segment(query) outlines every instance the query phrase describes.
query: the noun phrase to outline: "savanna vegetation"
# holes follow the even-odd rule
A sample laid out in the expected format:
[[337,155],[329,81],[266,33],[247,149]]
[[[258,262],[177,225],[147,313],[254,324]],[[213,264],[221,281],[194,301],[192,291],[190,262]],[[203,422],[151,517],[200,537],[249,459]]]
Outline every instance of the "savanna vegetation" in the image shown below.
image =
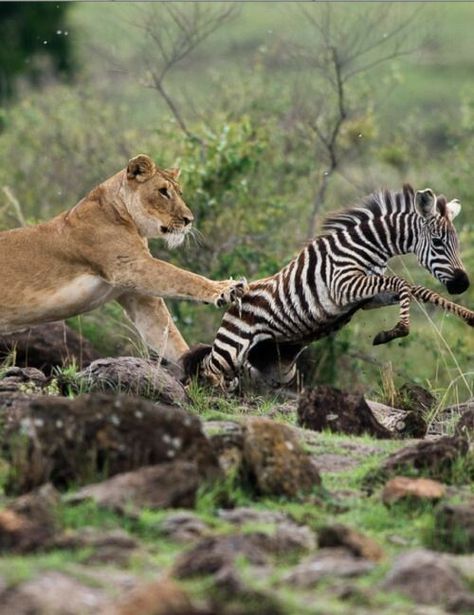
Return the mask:
[[[14,99],[3,97],[0,182],[2,189],[1,227],[41,220],[73,204],[91,187],[123,166],[128,157],[144,150],[164,165],[181,165],[186,197],[196,216],[199,238],[181,250],[168,255],[161,244],[154,245],[154,253],[211,277],[241,276],[254,279],[278,270],[318,228],[324,213],[351,204],[378,186],[398,187],[405,181],[462,199],[463,211],[457,222],[467,269],[473,271],[471,204],[472,180],[469,161],[472,147],[474,93],[467,75],[471,50],[466,28],[473,9],[468,5],[353,5],[312,7],[304,5],[184,5],[72,5],[41,34],[49,47],[68,36],[68,63],[76,68],[72,82],[65,82],[40,49],[31,54],[37,63],[44,59],[42,76],[17,75]],[[415,323],[410,337],[375,350],[370,346],[373,334],[396,318],[395,309],[358,317],[333,339],[318,342],[308,354],[310,380],[337,383],[349,379],[362,390],[377,388],[379,367],[390,360],[396,378],[409,379],[466,399],[472,392],[473,337],[460,322],[415,306]],[[74,323],[108,352],[123,350],[131,333],[116,308],[110,305],[103,314],[86,315]],[[190,342],[211,340],[221,316],[208,308],[179,302],[171,305],[177,321]],[[407,257],[392,267],[402,275],[435,288],[439,285]],[[472,305],[472,288],[459,301]]]
[[[464,207],[456,222],[466,269],[474,279],[474,179],[469,165],[474,154],[473,7],[470,3],[77,3],[0,4],[0,33],[12,43],[0,50],[0,230],[36,223],[74,205],[88,190],[124,166],[130,157],[144,151],[164,167],[181,166],[185,200],[194,212],[196,230],[185,245],[171,253],[160,240],[150,242],[156,256],[215,279],[243,276],[253,280],[279,270],[320,227],[325,214],[352,204],[378,187],[398,188],[405,182],[459,199]],[[134,456],[146,450],[147,429],[139,425],[144,402],[137,397],[133,428],[121,434],[120,381],[113,381],[97,433],[88,432],[72,410],[94,389],[75,364],[53,369],[50,376],[9,371],[15,355],[0,367],[0,407],[11,422],[0,419],[0,551],[11,551],[0,559],[0,595],[23,605],[27,581],[50,577],[59,596],[63,580],[48,575],[59,571],[94,592],[103,590],[115,599],[121,585],[174,573],[197,610],[176,612],[242,614],[445,613],[450,603],[454,612],[472,612],[472,500],[473,464],[468,431],[455,430],[460,410],[442,415],[442,408],[474,397],[474,337],[471,329],[455,318],[414,303],[410,336],[373,348],[373,335],[396,324],[398,307],[356,314],[350,325],[306,350],[302,360],[305,385],[329,384],[396,406],[402,382],[424,385],[436,397],[424,417],[434,434],[443,434],[456,450],[444,467],[398,467],[397,473],[442,481],[443,495],[404,499],[388,505],[381,493],[386,476],[372,479],[384,461],[409,443],[393,438],[379,439],[303,429],[297,418],[298,399],[293,393],[240,397],[223,396],[192,381],[186,392],[177,381],[185,432],[190,413],[200,419],[206,447],[213,446],[223,470],[222,480],[196,484],[190,518],[145,503],[132,513],[88,501],[73,502],[81,483],[105,479],[129,432],[138,436],[126,470],[135,470]],[[323,481],[302,495],[296,482],[293,494],[254,489],[261,475],[242,471],[251,421],[256,417],[270,431],[297,434],[300,444],[284,448],[282,459],[300,449],[304,463],[314,459]],[[418,548],[437,550],[431,558],[462,572],[464,589],[428,607],[383,585],[397,556]],[[292,577],[302,551],[317,559],[320,553],[312,543],[334,522],[358,530],[376,552],[358,558],[372,563],[357,578],[344,579],[339,566],[309,587]],[[43,545],[10,545],[11,513],[30,514],[15,500],[22,471],[35,487],[40,483],[38,466],[61,492],[40,524],[55,526]],[[147,354],[117,305],[111,304],[68,322],[106,356]],[[195,576],[176,575],[177,565],[199,539],[216,541],[269,536],[263,568],[251,561],[254,551],[235,554],[231,566]],[[213,307],[171,300],[171,311],[189,343],[212,341],[222,314]],[[391,269],[411,281],[447,293],[411,256],[392,260]],[[67,432],[82,438],[88,481],[80,471],[64,480],[60,454],[83,451]],[[443,506],[466,506],[465,528],[441,534]],[[146,412],[162,412],[163,392],[150,379],[143,395],[157,403]],[[455,301],[474,309],[473,285]],[[54,470],[38,462],[37,434]],[[235,523],[225,514],[243,506],[242,519]],[[421,581],[425,587],[442,587],[436,575]],[[164,430],[163,449],[177,436]],[[5,436],[16,420],[18,430],[11,439]],[[185,540],[177,535],[182,526],[192,533]],[[108,551],[109,541],[129,553]],[[277,542],[286,532],[289,548]],[[263,437],[261,448],[274,445]]]

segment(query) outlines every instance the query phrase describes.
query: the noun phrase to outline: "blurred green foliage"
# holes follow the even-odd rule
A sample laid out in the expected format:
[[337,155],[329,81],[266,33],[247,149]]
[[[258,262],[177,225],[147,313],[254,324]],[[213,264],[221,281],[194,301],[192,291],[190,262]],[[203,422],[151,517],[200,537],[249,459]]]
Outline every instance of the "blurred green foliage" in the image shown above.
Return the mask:
[[[297,65],[288,50],[292,41],[307,42],[310,31],[296,8],[280,9],[245,5],[241,17],[225,27],[169,75],[168,90],[186,118],[192,138],[182,132],[156,92],[140,86],[140,35],[130,24],[135,8],[128,4],[118,7],[76,3],[71,16],[79,68],[74,84],[49,83],[38,90],[28,89],[0,113],[3,131],[0,135],[0,187],[9,185],[29,222],[39,221],[75,204],[89,189],[124,166],[128,158],[142,151],[151,154],[162,167],[181,165],[185,198],[195,215],[198,234],[180,249],[170,253],[158,239],[151,244],[155,255],[215,279],[244,275],[253,280],[276,272],[299,250],[307,239],[308,215],[327,162],[312,132],[306,111],[316,110],[313,95],[319,83],[315,70]],[[462,83],[463,72],[456,62],[467,63],[474,55],[474,44],[463,43],[464,55],[454,56],[447,51],[451,23],[464,24],[474,8],[456,6],[437,34],[437,42],[420,57],[401,60],[357,84],[350,94],[354,112],[341,134],[340,148],[347,154],[338,173],[332,176],[322,214],[350,204],[380,185],[397,189],[405,181],[462,199],[463,211],[456,223],[460,235],[464,261],[472,276],[474,271],[473,176],[469,165],[474,153],[474,91]],[[308,381],[330,382],[362,389],[377,389],[380,366],[391,360],[396,378],[414,380],[445,391],[453,381],[452,398],[469,396],[473,386],[474,338],[463,324],[448,316],[414,307],[412,332],[407,339],[373,349],[371,339],[382,328],[390,328],[397,320],[397,308],[357,314],[350,325],[331,338],[315,343],[307,353],[305,371]],[[129,328],[116,310],[107,309],[81,317],[83,330],[100,341],[101,346],[123,352],[134,349]],[[172,301],[172,312],[190,343],[212,341],[222,314],[208,306]],[[392,262],[393,269],[400,275],[443,292],[437,283],[410,258]],[[0,191],[0,227],[7,228],[18,223]],[[459,301],[473,308],[472,288]],[[455,82],[459,87],[459,97],[444,91]],[[448,73],[433,69],[449,61],[451,69]]]

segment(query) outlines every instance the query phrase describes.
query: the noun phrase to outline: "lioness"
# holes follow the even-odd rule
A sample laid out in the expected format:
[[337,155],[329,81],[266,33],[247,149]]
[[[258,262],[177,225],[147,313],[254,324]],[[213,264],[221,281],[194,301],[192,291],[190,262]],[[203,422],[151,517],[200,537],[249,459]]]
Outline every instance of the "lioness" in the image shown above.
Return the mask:
[[173,321],[162,297],[186,298],[222,306],[241,296],[246,289],[246,281],[212,281],[152,257],[146,238],[163,237],[170,248],[181,244],[193,221],[193,215],[182,199],[182,191],[178,183],[179,169],[161,170],[147,155],[138,155],[130,160],[127,167],[99,185],[71,209],[42,224],[0,233],[0,334],[10,333],[36,324],[64,319],[91,310],[111,300],[119,301],[147,344],[169,360],[175,361],[189,348]]

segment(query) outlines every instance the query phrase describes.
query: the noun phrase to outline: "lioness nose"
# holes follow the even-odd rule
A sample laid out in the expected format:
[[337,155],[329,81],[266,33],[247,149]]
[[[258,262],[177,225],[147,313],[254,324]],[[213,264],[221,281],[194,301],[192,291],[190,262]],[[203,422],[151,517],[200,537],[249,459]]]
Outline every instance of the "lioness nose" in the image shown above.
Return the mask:
[[189,216],[187,217],[183,217],[183,220],[185,225],[189,225],[193,220],[194,219],[193,216]]

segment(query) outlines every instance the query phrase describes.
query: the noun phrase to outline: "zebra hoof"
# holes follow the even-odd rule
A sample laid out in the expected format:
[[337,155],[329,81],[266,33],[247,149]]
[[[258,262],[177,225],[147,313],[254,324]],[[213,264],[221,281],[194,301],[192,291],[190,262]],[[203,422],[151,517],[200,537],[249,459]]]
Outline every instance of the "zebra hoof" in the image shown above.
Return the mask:
[[373,341],[373,345],[379,345],[384,344],[390,341],[393,339],[390,334],[392,332],[383,331],[381,332],[380,332],[374,337]]
[[392,330],[379,332],[375,337],[373,341],[373,345],[378,345],[387,343],[394,339],[404,337],[409,334],[409,329],[405,326],[400,326],[400,325],[393,328]]

